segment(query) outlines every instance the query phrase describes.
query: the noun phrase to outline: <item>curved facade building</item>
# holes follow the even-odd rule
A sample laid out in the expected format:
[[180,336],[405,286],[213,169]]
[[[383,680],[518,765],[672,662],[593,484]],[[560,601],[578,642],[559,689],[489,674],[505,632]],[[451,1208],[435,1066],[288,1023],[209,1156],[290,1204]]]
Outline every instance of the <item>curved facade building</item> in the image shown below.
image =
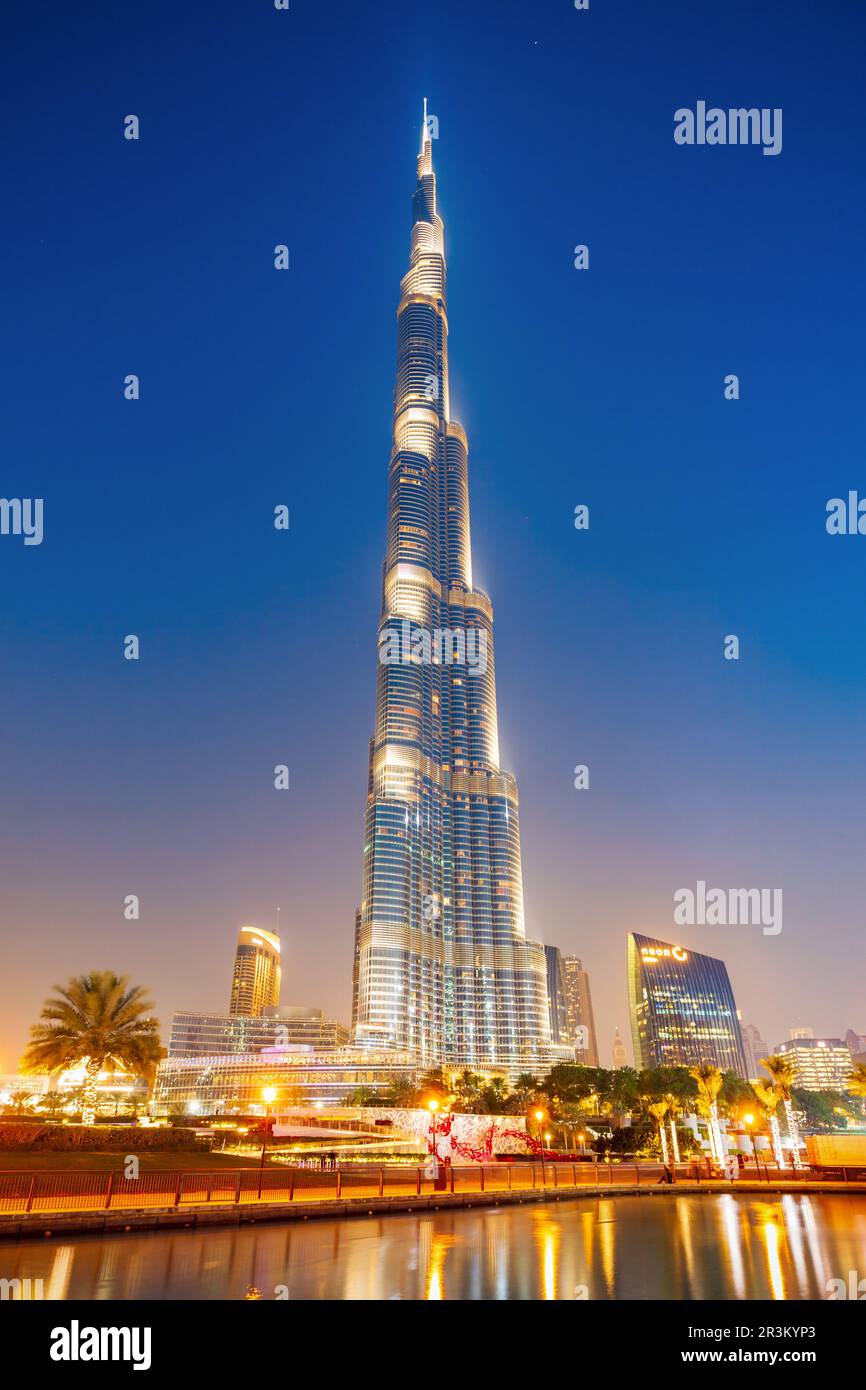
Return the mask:
[[517,786],[499,762],[491,601],[473,585],[470,537],[467,436],[449,410],[445,252],[426,118],[413,197],[409,267],[401,282],[397,319],[397,363],[392,444],[389,464],[387,540],[379,630],[375,732],[371,743],[363,866],[363,899],[357,920],[353,1019],[357,1035],[410,1052],[426,1065],[520,1068],[544,1059],[550,1040],[544,948],[525,937]]
[[238,934],[233,971],[229,1010],[230,1015],[254,1017],[262,1014],[265,1009],[279,1004],[281,979],[280,950],[280,937],[274,933],[249,925],[241,926]]
[[665,1066],[692,1066],[707,1062],[747,1079],[747,1070],[739,1021],[731,985],[724,962],[660,940],[630,933],[628,939],[628,990],[635,1063],[637,1069]]

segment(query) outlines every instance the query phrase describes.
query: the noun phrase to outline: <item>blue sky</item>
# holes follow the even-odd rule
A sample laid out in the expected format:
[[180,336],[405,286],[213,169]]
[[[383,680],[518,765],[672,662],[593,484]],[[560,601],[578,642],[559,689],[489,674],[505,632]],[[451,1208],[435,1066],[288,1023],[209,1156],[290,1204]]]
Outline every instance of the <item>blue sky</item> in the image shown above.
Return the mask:
[[[774,1045],[798,1022],[824,1033],[866,1027],[863,844],[865,538],[826,535],[826,500],[866,486],[862,409],[862,13],[852,4],[672,5],[535,3],[303,4],[278,13],[264,0],[179,7],[157,0],[146,7],[47,5],[12,17],[13,72],[4,92],[8,360],[3,373],[3,497],[44,497],[44,544],[0,536],[0,713],[5,733],[0,806],[0,920],[18,968],[5,974],[0,1070],[11,1069],[48,986],[76,971],[111,966],[151,985],[165,1023],[176,1007],[220,1007],[227,1001],[233,933],[243,920],[268,925],[279,902],[286,939],[285,998],[348,1016],[353,911],[359,892],[367,740],[371,731],[398,280],[405,268],[422,95],[440,122],[434,155],[447,234],[452,408],[468,429],[475,579],[495,601],[501,751],[520,784],[528,932],[582,956],[591,973],[604,1061],[616,1024],[626,1033],[625,932],[672,938],[672,892],[701,878],[719,886],[783,888],[785,929],[691,928],[685,944],[727,960],[739,1006]],[[783,108],[783,152],[675,145],[673,111],[697,103]],[[122,636],[141,635],[141,661],[122,660]],[[290,765],[291,791],[273,792],[272,767]],[[724,634],[740,635],[741,661],[722,660]],[[590,791],[572,790],[574,764],[590,765]],[[123,921],[125,894],[141,896],[141,921]],[[274,244],[289,244],[291,271],[273,270]],[[289,533],[271,528],[276,503],[291,507]],[[141,376],[141,400],[123,401],[126,373]],[[575,504],[590,505],[590,531],[573,530]],[[572,268],[575,243],[590,246],[589,272]],[[122,139],[126,114],[141,117],[140,141]],[[723,378],[739,375],[741,399],[724,401]]]

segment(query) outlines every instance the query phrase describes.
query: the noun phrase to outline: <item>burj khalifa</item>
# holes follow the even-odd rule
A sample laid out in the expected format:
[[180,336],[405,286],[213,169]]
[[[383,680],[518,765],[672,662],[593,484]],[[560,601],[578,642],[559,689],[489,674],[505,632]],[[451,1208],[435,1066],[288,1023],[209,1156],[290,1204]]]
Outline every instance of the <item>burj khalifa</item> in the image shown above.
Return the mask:
[[356,915],[353,1014],[355,1036],[412,1054],[425,1066],[526,1071],[551,1056],[544,946],[525,937],[517,786],[514,777],[500,767],[491,600],[472,583],[467,434],[450,413],[444,226],[439,210],[426,99],[412,210],[409,267],[401,282],[397,316],[397,361],[387,498],[387,540],[377,645],[376,718],[370,753],[364,837],[362,902]]

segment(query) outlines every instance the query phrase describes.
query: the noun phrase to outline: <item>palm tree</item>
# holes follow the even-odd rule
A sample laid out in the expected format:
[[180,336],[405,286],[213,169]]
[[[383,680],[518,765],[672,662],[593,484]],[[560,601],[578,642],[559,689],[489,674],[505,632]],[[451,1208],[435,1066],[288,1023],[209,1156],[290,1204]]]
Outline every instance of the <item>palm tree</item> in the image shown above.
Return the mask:
[[784,1167],[783,1157],[778,1119],[775,1112],[782,1095],[773,1085],[765,1085],[759,1082],[754,1082],[751,1087],[768,1122],[771,1132],[772,1144],[775,1160],[780,1170]]
[[481,1098],[484,1084],[483,1077],[467,1068],[462,1070],[455,1079],[453,1091],[455,1109],[464,1113],[476,1113],[482,1107]]
[[363,1108],[379,1105],[383,1102],[380,1094],[371,1087],[362,1085],[356,1088],[352,1093],[349,1102],[350,1105]]
[[866,1099],[866,1063],[860,1062],[852,1063],[852,1069],[848,1081],[847,1088],[850,1094],[862,1099]]
[[442,1101],[447,1099],[451,1093],[449,1084],[442,1069],[438,1068],[425,1072],[420,1078],[418,1084],[418,1091],[428,1098],[434,1098]]
[[71,1097],[68,1093],[62,1093],[55,1090],[43,1093],[39,1099],[37,1106],[38,1112],[47,1112],[50,1116],[55,1117],[69,1106]]
[[149,1016],[153,1005],[140,986],[130,986],[127,976],[119,977],[109,970],[71,978],[65,987],[55,986],[55,996],[46,1001],[40,1016],[43,1021],[31,1027],[31,1040],[24,1054],[23,1065],[25,1072],[58,1072],[83,1063],[85,1068],[82,1104],[82,1123],[87,1125],[95,1124],[97,1080],[101,1071],[123,1070],[150,1079],[164,1051],[159,1044],[158,1021]]
[[632,1067],[623,1067],[606,1074],[603,1096],[615,1125],[621,1126],[626,1114],[632,1111],[638,1101],[640,1086],[638,1074]]
[[775,1054],[760,1060],[760,1064],[772,1077],[773,1084],[784,1104],[788,1132],[791,1143],[793,1167],[798,1168],[802,1166],[799,1150],[799,1133],[792,1102],[792,1089],[796,1080],[796,1071],[791,1058]]
[[398,1078],[384,1090],[381,1102],[383,1106],[396,1109],[410,1109],[415,1107],[418,1101],[418,1090],[414,1082],[406,1078]]
[[492,1114],[499,1114],[503,1113],[509,1094],[506,1080],[500,1076],[493,1076],[487,1085],[482,1088],[480,1096],[483,1106],[483,1113]]
[[659,1100],[649,1104],[647,1108],[657,1121],[661,1147],[663,1164],[668,1165],[668,1153],[667,1140],[664,1120],[669,1110],[669,1104],[667,1100]]
[[681,1108],[680,1098],[673,1093],[668,1092],[664,1097],[668,1105],[669,1122],[673,1153],[674,1164],[680,1163],[680,1153],[676,1122],[676,1118]]
[[28,1108],[33,1099],[32,1093],[25,1089],[20,1089],[11,1093],[9,1097],[9,1105],[12,1109],[14,1113],[20,1115],[24,1110]]
[[529,1106],[538,1093],[542,1083],[536,1076],[526,1073],[521,1073],[517,1078],[512,1089],[509,1099],[515,1113],[521,1112]]
[[689,1074],[697,1084],[697,1094],[696,1103],[699,1110],[707,1119],[708,1135],[710,1143],[711,1155],[720,1165],[724,1159],[724,1148],[718,1114],[718,1096],[723,1083],[723,1074],[719,1068],[709,1063],[703,1063],[689,1069]]

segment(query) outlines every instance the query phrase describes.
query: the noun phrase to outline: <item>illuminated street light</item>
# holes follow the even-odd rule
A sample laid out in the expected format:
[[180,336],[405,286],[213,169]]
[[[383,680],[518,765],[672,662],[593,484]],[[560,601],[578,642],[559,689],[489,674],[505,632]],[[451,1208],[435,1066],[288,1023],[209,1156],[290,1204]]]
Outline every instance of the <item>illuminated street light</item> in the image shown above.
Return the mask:
[[755,1121],[754,1113],[748,1112],[743,1115],[743,1121],[750,1136],[755,1164],[758,1175],[760,1178],[756,1145],[752,1127]]

